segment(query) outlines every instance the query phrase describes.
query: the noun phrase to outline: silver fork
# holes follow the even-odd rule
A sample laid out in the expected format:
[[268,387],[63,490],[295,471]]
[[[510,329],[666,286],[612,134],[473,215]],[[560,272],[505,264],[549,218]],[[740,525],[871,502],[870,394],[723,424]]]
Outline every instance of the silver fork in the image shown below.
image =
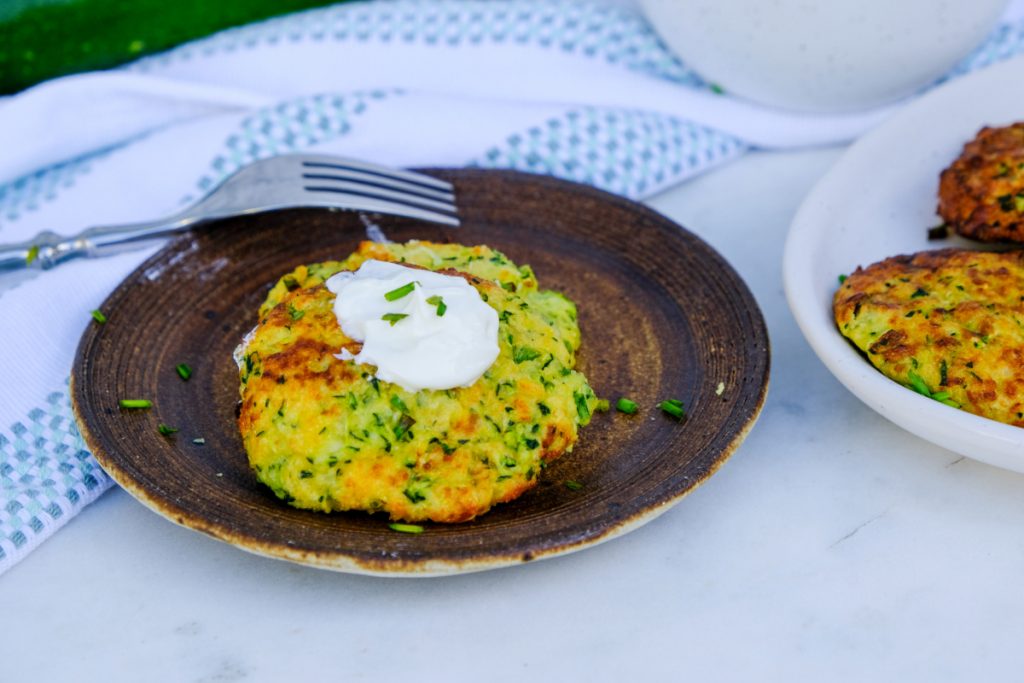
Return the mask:
[[311,155],[283,155],[251,163],[230,176],[199,202],[174,215],[148,222],[89,228],[76,235],[67,237],[47,231],[24,243],[0,245],[0,271],[30,267],[46,269],[73,258],[100,256],[151,243],[152,239],[190,228],[215,219],[287,208],[322,207],[390,214],[459,226],[453,188],[450,183],[421,174],[372,164],[347,158]]

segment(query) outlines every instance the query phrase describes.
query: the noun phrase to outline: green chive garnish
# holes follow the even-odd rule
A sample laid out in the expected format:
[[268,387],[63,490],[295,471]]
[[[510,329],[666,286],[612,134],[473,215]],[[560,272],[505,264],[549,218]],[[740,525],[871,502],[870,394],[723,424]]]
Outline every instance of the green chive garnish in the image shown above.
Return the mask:
[[436,313],[438,317],[442,317],[446,311],[447,307],[443,300],[442,296],[436,295],[430,297],[426,299],[427,303],[436,306]]
[[633,401],[627,398],[619,398],[616,404],[616,409],[620,412],[627,414],[635,414],[638,410],[638,405]]
[[421,534],[424,530],[422,526],[414,524],[396,523],[389,523],[389,527],[391,530],[403,533],[416,534]]
[[724,88],[717,83],[711,82],[709,84],[709,88],[713,93],[717,95],[721,95],[725,93]]
[[182,380],[188,381],[192,374],[192,369],[186,363],[181,363],[176,366],[176,370]]
[[396,313],[389,313],[382,316],[382,320],[389,322],[392,327],[399,321],[409,316],[408,314]]
[[838,281],[840,285],[844,283],[846,280],[848,276],[844,274],[840,274],[838,277]]
[[39,245],[33,245],[28,251],[26,258],[26,266],[30,265],[37,259],[40,249]]
[[909,371],[908,376],[909,386],[916,392],[953,408],[961,408],[960,404],[952,399],[949,391],[941,391],[932,393],[923,379],[918,374],[913,371]]
[[118,402],[121,408],[130,409],[147,409],[152,407],[152,401],[145,399],[122,399]]
[[536,359],[541,356],[541,352],[529,347],[519,347],[514,350],[513,357],[514,362],[517,364],[527,361]]
[[598,399],[595,405],[594,410],[601,412],[606,412],[610,409],[610,404],[608,400],[604,399]]
[[385,293],[384,297],[388,301],[394,301],[402,298],[410,293],[414,290],[416,282],[410,282],[400,287]]
[[658,404],[658,407],[664,412],[680,420],[685,417],[685,410],[681,401],[674,399],[668,399]]
[[200,437],[192,440],[192,443],[198,445],[203,445],[206,443],[205,438]]
[[157,428],[159,433],[164,436],[168,436],[180,431],[176,428],[174,428],[162,423],[160,423]]
[[96,322],[100,324],[104,324],[107,322],[107,318],[99,309],[91,310],[91,315]]
[[567,488],[573,491],[578,491],[584,488],[582,484],[576,481],[572,480],[568,480],[563,483]]
[[915,391],[925,396],[930,398],[932,394],[924,380],[916,373],[911,370],[908,374],[908,379],[910,383],[910,387]]
[[402,413],[407,414],[410,412],[407,406],[400,396],[396,395],[391,395],[390,402],[392,406]]

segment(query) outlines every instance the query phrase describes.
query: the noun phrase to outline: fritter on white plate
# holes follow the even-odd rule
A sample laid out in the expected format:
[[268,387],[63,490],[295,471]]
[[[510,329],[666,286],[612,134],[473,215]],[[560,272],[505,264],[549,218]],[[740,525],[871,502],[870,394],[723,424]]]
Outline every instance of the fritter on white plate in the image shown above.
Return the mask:
[[867,356],[868,360],[888,377],[936,400],[978,415],[1019,427],[1024,426],[1024,250],[1001,253],[949,249],[892,257],[858,270],[844,280],[833,299],[833,311],[839,331]]
[[964,146],[962,153],[940,176],[938,212],[947,225],[964,237],[985,242],[1024,242],[1024,122],[997,128],[986,127]]

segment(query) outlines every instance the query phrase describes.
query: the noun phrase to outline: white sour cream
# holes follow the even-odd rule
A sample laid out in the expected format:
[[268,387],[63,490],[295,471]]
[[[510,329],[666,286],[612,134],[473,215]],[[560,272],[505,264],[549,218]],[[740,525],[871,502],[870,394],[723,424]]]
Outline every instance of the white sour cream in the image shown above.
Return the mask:
[[[354,272],[341,272],[328,279],[325,284],[336,296],[334,311],[340,326],[347,336],[363,343],[362,350],[353,359],[356,363],[376,366],[376,377],[411,391],[426,389],[439,390],[471,386],[491,365],[498,356],[498,317],[496,311],[484,302],[477,291],[462,278],[370,259]],[[384,296],[409,284],[416,283],[409,293],[390,301]],[[438,315],[439,307],[444,309],[443,315]]]

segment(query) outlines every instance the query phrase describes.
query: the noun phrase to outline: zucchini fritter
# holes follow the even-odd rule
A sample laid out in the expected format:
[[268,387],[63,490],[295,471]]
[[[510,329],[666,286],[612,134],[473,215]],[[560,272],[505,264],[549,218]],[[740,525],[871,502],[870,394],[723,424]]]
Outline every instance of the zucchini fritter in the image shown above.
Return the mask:
[[860,268],[846,279],[834,296],[833,309],[838,329],[886,376],[934,399],[975,414],[1017,426],[1024,426],[1024,250],[1001,253],[949,249],[888,258],[864,269]]
[[946,223],[962,236],[985,242],[1024,242],[1024,122],[998,128],[985,127],[966,145],[958,159],[940,174],[938,213]]
[[[538,290],[535,275],[490,248],[413,242],[404,245],[365,243],[345,261],[301,266],[274,285],[260,311],[260,321],[243,352],[240,368],[242,402],[239,424],[249,461],[259,479],[293,506],[323,511],[361,510],[386,512],[394,520],[455,522],[468,520],[532,488],[546,463],[573,448],[579,427],[587,424],[598,401],[583,375],[573,369],[580,340],[574,303],[557,293]],[[463,276],[499,314],[499,358],[471,387],[411,392],[374,378],[374,368],[335,357],[343,347],[356,355],[361,345],[343,334],[333,311],[334,296],[322,283],[339,270],[354,270],[369,258],[398,262]]]

